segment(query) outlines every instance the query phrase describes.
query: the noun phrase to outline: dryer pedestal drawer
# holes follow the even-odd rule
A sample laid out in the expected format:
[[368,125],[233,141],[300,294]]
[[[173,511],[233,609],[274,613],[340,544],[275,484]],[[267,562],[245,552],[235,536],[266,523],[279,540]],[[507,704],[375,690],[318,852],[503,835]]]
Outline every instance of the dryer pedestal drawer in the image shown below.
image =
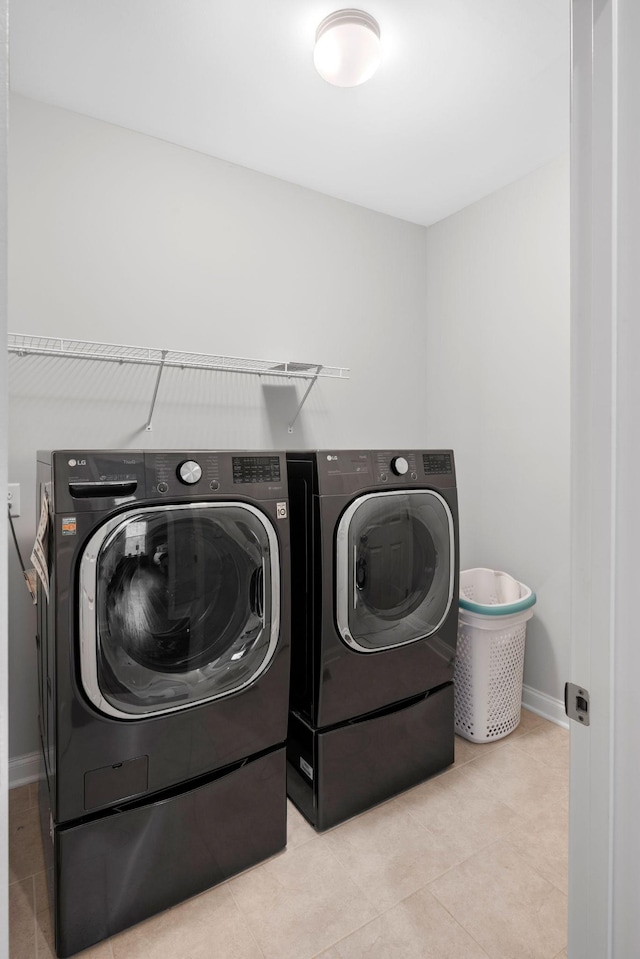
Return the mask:
[[313,729],[294,713],[290,715],[288,747],[287,784],[289,796],[306,818],[319,830],[324,830],[418,783],[451,764],[454,759],[453,685],[449,684],[428,694],[424,698],[385,712],[324,731]]
[[286,847],[285,746],[281,747],[209,782],[171,794],[156,801],[140,802],[80,824],[54,828],[57,868],[56,946],[59,957],[69,956],[187,898],[197,894]]

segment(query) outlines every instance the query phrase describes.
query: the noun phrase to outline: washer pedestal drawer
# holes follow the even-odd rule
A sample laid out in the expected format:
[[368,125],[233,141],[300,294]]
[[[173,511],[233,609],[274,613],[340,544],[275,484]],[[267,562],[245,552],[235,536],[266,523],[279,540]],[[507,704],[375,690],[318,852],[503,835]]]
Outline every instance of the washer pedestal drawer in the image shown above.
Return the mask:
[[160,795],[156,801],[141,800],[117,807],[86,821],[53,828],[55,871],[54,904],[57,952],[60,957],[69,956],[187,898],[197,894],[283,849],[286,843],[286,798],[285,747],[281,746],[207,782],[201,780]]

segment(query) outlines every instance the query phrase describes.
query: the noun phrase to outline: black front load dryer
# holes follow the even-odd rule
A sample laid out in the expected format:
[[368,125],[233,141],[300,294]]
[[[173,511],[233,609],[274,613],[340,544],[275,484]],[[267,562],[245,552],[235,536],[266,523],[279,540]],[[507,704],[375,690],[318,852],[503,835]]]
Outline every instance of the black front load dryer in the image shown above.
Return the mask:
[[323,830],[411,786],[454,762],[453,678],[457,635],[459,569],[457,496],[453,454],[451,450],[341,451],[288,452],[287,461],[291,515],[292,580],[292,664],[288,751],[288,794],[315,828]]
[[57,955],[68,956],[214,884],[284,848],[286,839],[286,743],[289,679],[289,522],[285,456],[281,453],[193,451],[68,451],[38,454],[38,507],[49,517],[45,540],[49,586],[39,588],[38,623],[40,726],[46,775],[42,790],[43,836],[53,864],[55,935]]

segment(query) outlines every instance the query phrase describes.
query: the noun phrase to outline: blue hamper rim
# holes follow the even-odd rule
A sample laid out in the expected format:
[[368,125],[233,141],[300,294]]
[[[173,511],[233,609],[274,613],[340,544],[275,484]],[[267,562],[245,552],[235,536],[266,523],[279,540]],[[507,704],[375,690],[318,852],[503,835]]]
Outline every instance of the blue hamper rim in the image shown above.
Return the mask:
[[536,603],[537,599],[535,592],[531,590],[528,596],[516,602],[507,604],[479,604],[466,599],[461,596],[459,598],[459,606],[467,611],[488,616],[492,616],[497,617],[509,615],[524,611],[532,607]]

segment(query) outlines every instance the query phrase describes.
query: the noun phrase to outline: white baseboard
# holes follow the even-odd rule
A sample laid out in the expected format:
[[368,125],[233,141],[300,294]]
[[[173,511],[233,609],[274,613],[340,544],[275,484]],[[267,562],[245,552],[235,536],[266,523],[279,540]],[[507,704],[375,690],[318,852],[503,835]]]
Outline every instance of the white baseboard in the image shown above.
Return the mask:
[[40,751],[9,759],[9,789],[40,780],[42,774],[41,762],[42,762]]
[[569,722],[565,712],[564,701],[557,699],[530,687],[523,685],[522,698],[522,703],[523,707],[548,720],[569,729]]

